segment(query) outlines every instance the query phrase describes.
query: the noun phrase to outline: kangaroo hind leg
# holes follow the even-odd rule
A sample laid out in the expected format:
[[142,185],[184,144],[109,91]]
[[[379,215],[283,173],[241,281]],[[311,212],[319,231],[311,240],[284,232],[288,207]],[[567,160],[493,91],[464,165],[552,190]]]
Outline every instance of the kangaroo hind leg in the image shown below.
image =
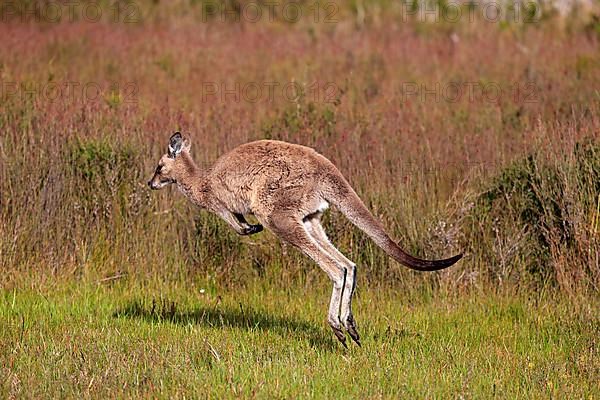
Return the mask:
[[322,248],[318,241],[308,232],[306,227],[301,218],[291,213],[279,213],[270,216],[266,222],[266,226],[282,240],[292,245],[300,250],[318,264],[327,274],[333,283],[333,288],[328,311],[328,322],[338,340],[346,347],[346,338],[340,322],[340,309],[345,282],[345,271],[334,257]]
[[352,312],[352,301],[353,295],[356,285],[356,264],[344,256],[330,241],[320,221],[322,213],[314,213],[305,218],[304,222],[307,230],[319,244],[322,248],[336,259],[345,272],[345,276],[344,289],[342,293],[341,308],[341,322],[344,326],[353,340],[360,346],[360,338]]

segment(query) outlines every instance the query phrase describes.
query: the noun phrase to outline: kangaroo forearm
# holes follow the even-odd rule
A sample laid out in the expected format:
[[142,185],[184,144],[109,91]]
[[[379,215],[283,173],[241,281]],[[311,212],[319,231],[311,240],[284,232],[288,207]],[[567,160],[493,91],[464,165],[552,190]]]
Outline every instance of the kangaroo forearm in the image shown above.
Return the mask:
[[234,231],[240,235],[249,235],[257,233],[263,230],[262,225],[254,225],[247,223],[243,216],[243,215],[230,212],[229,210],[224,209],[220,209],[215,212],[218,215],[234,229]]

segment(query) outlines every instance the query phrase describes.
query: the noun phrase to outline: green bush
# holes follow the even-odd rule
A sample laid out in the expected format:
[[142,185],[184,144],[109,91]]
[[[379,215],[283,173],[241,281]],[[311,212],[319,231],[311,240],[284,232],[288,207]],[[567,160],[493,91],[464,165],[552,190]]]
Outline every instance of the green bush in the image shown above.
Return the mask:
[[600,146],[596,143],[576,144],[569,154],[550,158],[537,154],[532,154],[511,164],[483,185],[483,189],[468,209],[465,221],[464,245],[480,264],[491,273],[492,277],[500,280],[515,279],[523,283],[573,284],[562,281],[566,272],[572,278],[597,279],[598,245],[598,233],[594,226],[594,219],[600,194]]
[[316,140],[320,137],[328,138],[335,136],[336,118],[335,108],[330,106],[321,106],[311,102],[306,102],[302,101],[284,109],[280,116],[269,120],[263,124],[261,131],[261,136],[266,139],[285,140],[293,140],[294,137],[301,137],[304,141]]
[[121,216],[126,217],[138,214],[142,204],[147,196],[141,189],[141,183],[143,179],[139,166],[143,164],[141,158],[130,145],[114,144],[104,140],[89,139],[84,141],[78,140],[67,145],[65,158],[68,163],[68,171],[74,179],[66,180],[70,185],[78,201],[77,207],[84,218],[90,218],[94,220],[110,218],[115,211]]

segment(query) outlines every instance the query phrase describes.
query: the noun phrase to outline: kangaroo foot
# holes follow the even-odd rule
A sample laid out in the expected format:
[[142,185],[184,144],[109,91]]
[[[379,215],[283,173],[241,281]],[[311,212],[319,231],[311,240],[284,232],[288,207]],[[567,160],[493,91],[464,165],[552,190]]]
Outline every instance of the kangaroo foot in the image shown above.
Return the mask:
[[341,326],[339,323],[337,324],[329,322],[329,324],[334,333],[336,337],[342,344],[345,348],[349,348],[348,347],[346,343],[346,338],[345,334],[341,328]]
[[350,336],[355,343],[360,347],[361,347],[360,339],[359,334],[357,330],[355,321],[352,315],[351,315],[346,319],[345,326],[347,331]]

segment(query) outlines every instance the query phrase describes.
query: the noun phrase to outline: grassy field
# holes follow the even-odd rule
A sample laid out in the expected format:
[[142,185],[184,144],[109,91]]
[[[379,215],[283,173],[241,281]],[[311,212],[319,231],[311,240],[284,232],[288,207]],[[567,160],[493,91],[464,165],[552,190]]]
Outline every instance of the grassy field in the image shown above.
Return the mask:
[[[308,398],[600,398],[600,318],[600,15],[597,9],[562,16],[545,10],[530,21],[509,13],[496,21],[482,16],[482,8],[472,4],[473,20],[425,19],[401,1],[299,2],[304,17],[292,21],[279,7],[274,18],[250,21],[254,1],[93,2],[89,15],[82,14],[86,1],[62,7],[62,20],[51,19],[58,1],[0,2],[0,398],[174,398]],[[418,274],[397,265],[335,209],[325,215],[324,225],[333,242],[358,265],[358,294],[354,307],[363,346],[344,349],[335,339],[324,319],[331,288],[324,273],[304,256],[279,244],[270,232],[240,238],[222,221],[191,206],[174,188],[151,194],[146,184],[175,129],[192,138],[191,154],[202,168],[237,145],[256,139],[280,139],[311,146],[334,162],[390,233],[408,252],[423,258],[440,258],[461,252],[465,257],[452,268],[433,274]],[[457,9],[440,0],[440,13]]]
[[222,290],[203,286],[197,282],[184,285],[159,284],[143,286],[132,283],[63,285],[45,291],[23,290],[3,291],[0,298],[1,398],[92,398],[133,397],[158,398],[311,398],[570,398],[598,399],[600,321],[597,312],[600,302],[565,301],[547,296],[533,300],[517,296],[472,294],[451,298],[440,296],[411,299],[395,291],[373,287],[359,289],[355,312],[363,337],[363,346],[345,349],[336,342],[324,319],[329,288],[322,285],[298,289],[278,288],[253,281],[243,290]]

